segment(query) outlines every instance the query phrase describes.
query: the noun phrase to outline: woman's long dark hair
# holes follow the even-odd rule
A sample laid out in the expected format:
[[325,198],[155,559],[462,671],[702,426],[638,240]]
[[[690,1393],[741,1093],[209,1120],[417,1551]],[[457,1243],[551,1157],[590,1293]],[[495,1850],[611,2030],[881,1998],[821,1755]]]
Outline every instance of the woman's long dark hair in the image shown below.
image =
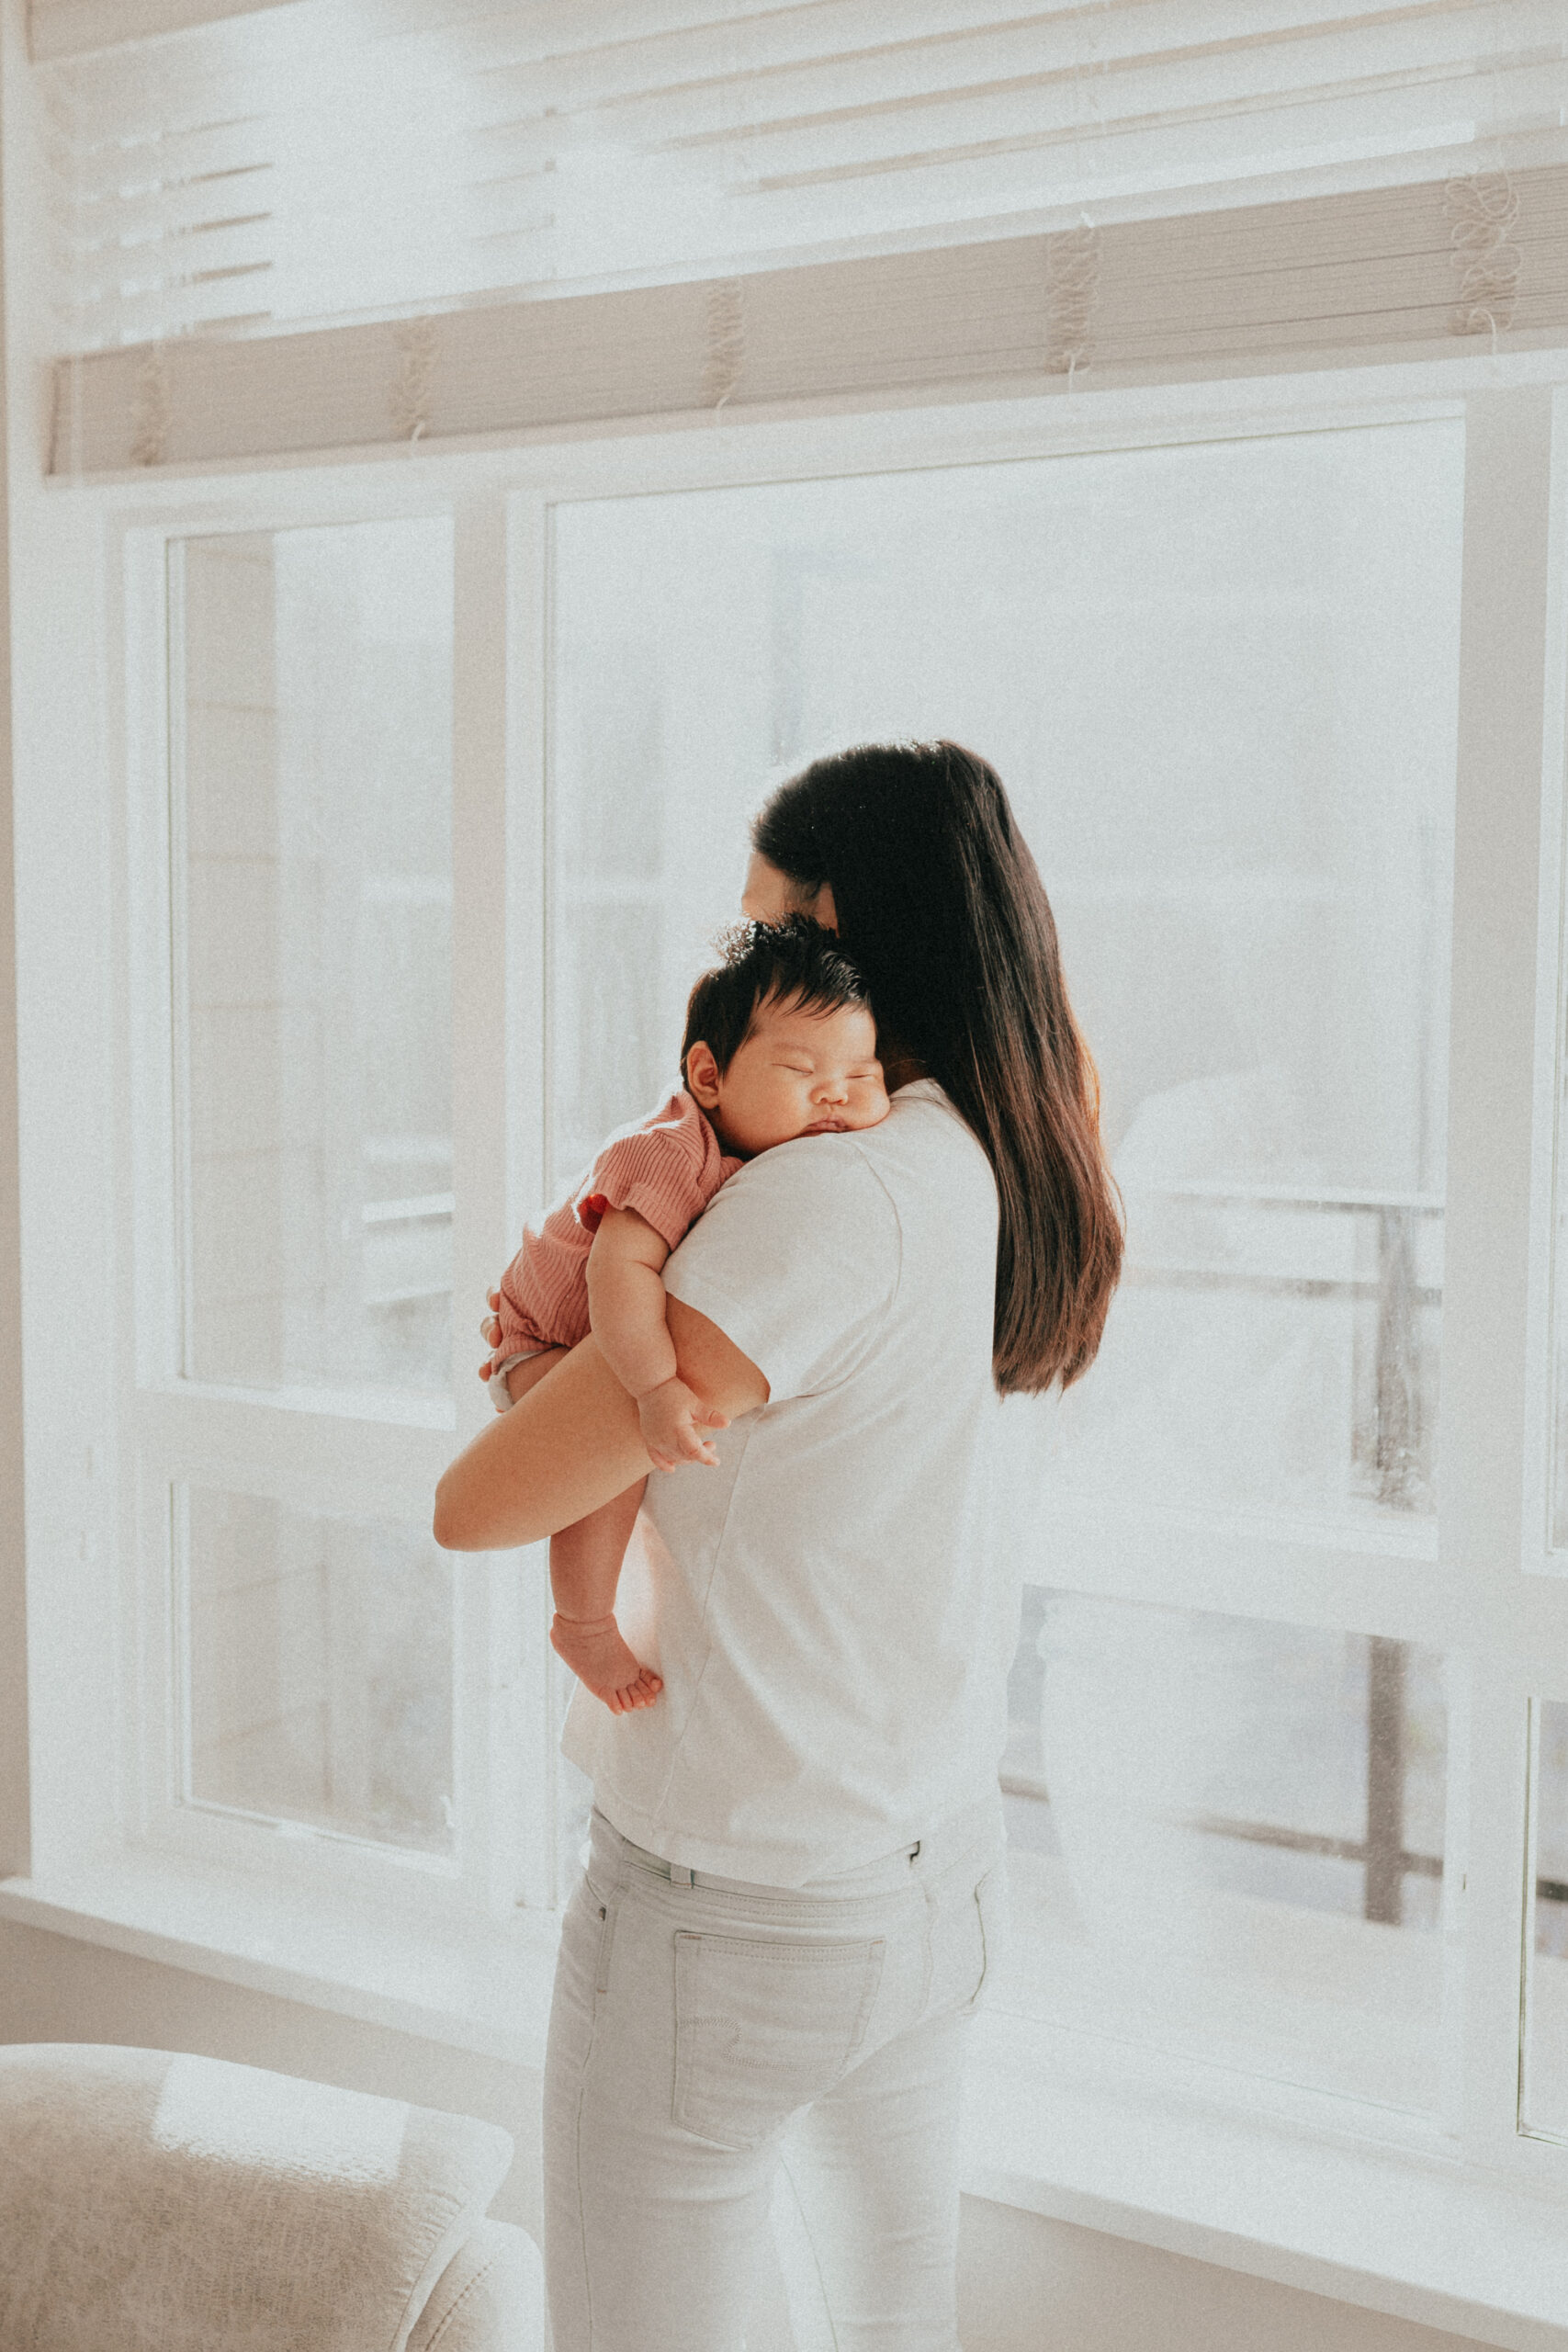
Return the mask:
[[1050,904],[999,778],[985,760],[952,742],[866,744],[815,761],[773,793],[752,826],[753,845],[809,902],[825,883],[831,888],[840,939],[867,978],[886,1060],[900,1053],[937,1080],[986,1148],[1000,1199],[992,1369],[1002,1393],[1033,1393],[1073,1382],[1093,1363],[1121,1264],[1122,1235],[1118,1196],[1100,1139],[1098,1072],[1071,1012]]

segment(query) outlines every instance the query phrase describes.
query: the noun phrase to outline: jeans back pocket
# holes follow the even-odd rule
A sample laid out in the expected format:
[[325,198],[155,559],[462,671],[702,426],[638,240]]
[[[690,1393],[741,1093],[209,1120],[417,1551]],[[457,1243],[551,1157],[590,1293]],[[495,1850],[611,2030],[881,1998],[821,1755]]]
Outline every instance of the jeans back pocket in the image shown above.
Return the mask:
[[792,1941],[754,1939],[682,1931],[676,1934],[676,2053],[673,2117],[678,2126],[719,2145],[739,2150],[757,2148],[795,2111],[828,2093],[848,2070],[863,2043],[882,1973],[885,1939]]

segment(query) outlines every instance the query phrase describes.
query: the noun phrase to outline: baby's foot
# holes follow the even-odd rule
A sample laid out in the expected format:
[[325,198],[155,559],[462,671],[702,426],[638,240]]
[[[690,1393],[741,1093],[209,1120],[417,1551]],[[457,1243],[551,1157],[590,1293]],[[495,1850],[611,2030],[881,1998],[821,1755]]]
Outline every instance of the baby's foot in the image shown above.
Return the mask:
[[639,1663],[621,1634],[614,1615],[590,1621],[571,1621],[556,1613],[550,1630],[551,1645],[587,1688],[616,1714],[652,1705],[662,1688],[661,1678]]

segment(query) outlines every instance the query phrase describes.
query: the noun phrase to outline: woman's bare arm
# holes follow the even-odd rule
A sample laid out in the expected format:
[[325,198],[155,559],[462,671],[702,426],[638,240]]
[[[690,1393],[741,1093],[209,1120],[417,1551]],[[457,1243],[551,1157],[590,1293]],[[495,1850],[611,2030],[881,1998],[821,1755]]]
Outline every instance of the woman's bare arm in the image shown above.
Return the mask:
[[[443,1548],[462,1551],[501,1550],[537,1541],[581,1519],[649,1473],[650,1462],[641,1438],[637,1408],[590,1335],[549,1374],[474,1440],[446,1470],[437,1487],[434,1532]],[[770,1391],[764,1375],[709,1317],[671,1297],[667,1316],[680,1376],[704,1401],[716,1427],[764,1406]]]

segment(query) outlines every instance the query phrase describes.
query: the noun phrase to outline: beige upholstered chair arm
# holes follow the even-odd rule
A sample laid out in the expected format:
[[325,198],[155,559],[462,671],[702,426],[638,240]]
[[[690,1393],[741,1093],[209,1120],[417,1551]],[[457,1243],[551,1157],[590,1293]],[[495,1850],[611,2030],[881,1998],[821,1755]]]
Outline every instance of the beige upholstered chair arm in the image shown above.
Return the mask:
[[485,2224],[485,2211],[509,2168],[513,2145],[506,2132],[476,2120],[185,2053],[70,2044],[0,2046],[0,2346],[59,2352],[405,2352],[411,2341],[446,2352],[536,2352],[543,2340],[538,2255],[522,2232]]
[[542,2263],[537,2246],[524,2231],[507,2223],[486,2220],[448,2265],[436,2284],[410,2338],[406,2352],[538,2352],[544,2342]]

